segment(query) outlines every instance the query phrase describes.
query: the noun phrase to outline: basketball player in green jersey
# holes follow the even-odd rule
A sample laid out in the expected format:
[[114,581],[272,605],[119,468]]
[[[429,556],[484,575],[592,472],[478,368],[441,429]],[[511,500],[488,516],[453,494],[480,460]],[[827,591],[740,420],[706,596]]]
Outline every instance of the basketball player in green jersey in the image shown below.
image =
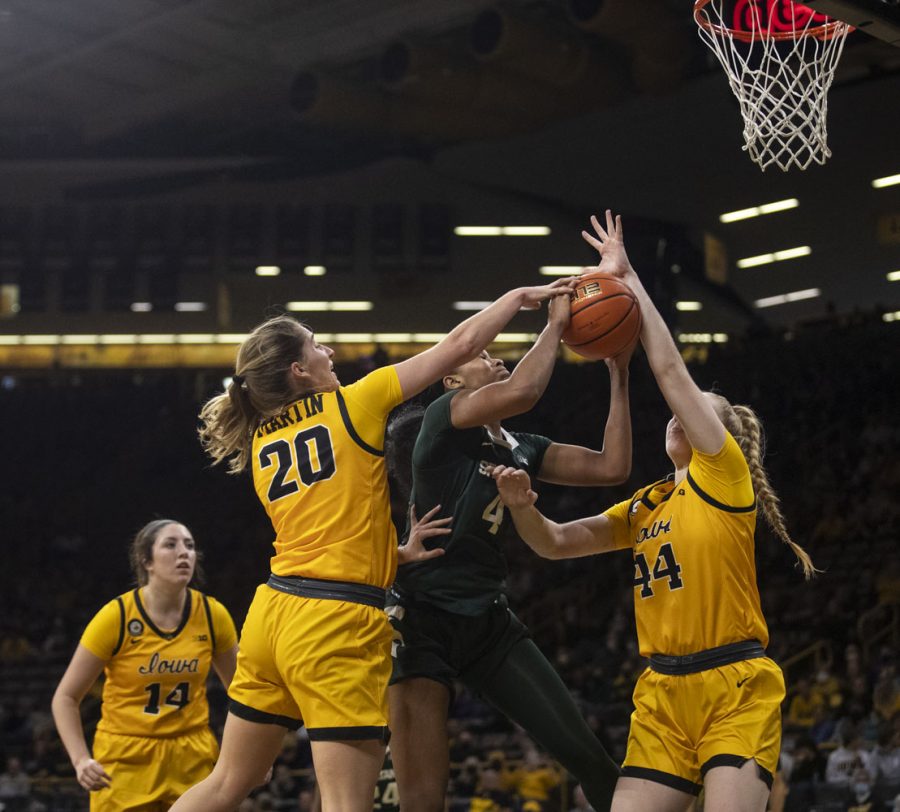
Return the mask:
[[[541,396],[551,376],[561,336],[569,320],[569,296],[558,296],[551,301],[547,325],[532,348],[510,374],[501,361],[483,353],[442,379],[446,392],[427,408],[412,453],[412,493],[409,499],[421,521],[412,523],[408,544],[442,547],[444,554],[400,567],[387,609],[397,634],[389,693],[393,760],[403,812],[437,812],[442,809],[450,770],[446,727],[453,680],[461,680],[519,725],[579,780],[595,810],[608,810],[619,771],[585,721],[559,677],[531,640],[527,629],[509,609],[503,590],[507,567],[502,544],[511,524],[490,473],[494,465],[513,465],[548,483],[593,486],[623,482],[631,466],[631,434],[627,386],[628,353],[608,363],[611,377],[611,402],[602,451],[555,443],[544,436],[506,432],[499,421],[530,410]],[[395,446],[393,465],[398,469],[403,464],[403,418],[389,431]],[[442,506],[435,520],[425,512],[437,505]],[[405,420],[407,437],[415,421]]]

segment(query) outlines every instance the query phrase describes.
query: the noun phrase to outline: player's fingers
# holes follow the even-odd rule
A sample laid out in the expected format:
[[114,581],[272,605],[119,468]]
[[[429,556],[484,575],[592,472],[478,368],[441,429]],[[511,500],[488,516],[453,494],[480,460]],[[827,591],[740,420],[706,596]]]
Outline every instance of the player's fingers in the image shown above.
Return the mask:
[[599,251],[603,248],[603,243],[594,236],[583,230],[581,234],[584,240],[589,243],[592,247]]
[[417,520],[415,511],[415,507],[412,502],[409,506],[409,518],[411,526],[416,524]]
[[421,523],[427,523],[440,509],[442,505],[438,504],[426,512],[422,518]]
[[424,552],[419,558],[419,560],[427,560],[435,558],[444,555],[446,551],[442,548],[436,548],[429,551]]
[[421,538],[429,538],[431,537],[448,535],[453,531],[449,528],[428,528],[421,533]]
[[424,528],[443,527],[451,523],[453,518],[452,516],[433,520],[427,523],[423,520],[421,526]]
[[610,209],[605,210],[606,229],[609,234],[615,234],[616,231],[615,226],[616,224]]
[[598,219],[595,215],[591,215],[591,221],[592,225],[599,236],[604,240],[608,239],[609,224],[607,224],[607,231],[602,227]]
[[620,240],[623,239],[623,231],[622,224],[621,215],[616,215],[615,221],[616,235]]

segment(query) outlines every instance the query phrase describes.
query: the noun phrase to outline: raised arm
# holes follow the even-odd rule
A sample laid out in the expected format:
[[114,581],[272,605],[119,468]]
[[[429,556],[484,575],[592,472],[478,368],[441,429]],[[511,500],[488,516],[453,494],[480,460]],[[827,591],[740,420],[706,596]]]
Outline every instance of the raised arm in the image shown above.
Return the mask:
[[570,301],[568,292],[552,297],[548,309],[548,323],[532,347],[516,366],[511,375],[505,380],[492,383],[475,390],[464,390],[453,398],[450,405],[451,421],[455,428],[462,429],[483,425],[527,412],[535,405],[545,391],[553,370],[562,334],[568,324],[570,315]]
[[548,519],[534,506],[538,495],[531,489],[530,478],[524,470],[498,465],[492,472],[502,501],[510,512],[518,534],[539,556],[550,559],[573,558],[608,552],[615,549],[612,522],[607,516],[593,516],[560,525]]
[[51,705],[52,714],[60,737],[76,772],[78,782],[85,790],[92,791],[109,786],[111,779],[100,763],[93,759],[87,745],[80,713],[80,705],[86,693],[96,681],[103,670],[105,663],[79,643],[71,661],[54,694]]
[[564,278],[547,285],[519,288],[509,291],[483,310],[470,317],[455,327],[441,342],[411,358],[397,364],[396,369],[404,399],[409,399],[462,364],[478,355],[495,337],[520,309],[537,309],[543,301],[557,294],[573,292],[575,282],[574,278]]
[[629,286],[637,298],[641,311],[642,321],[641,340],[654,375],[663,395],[682,427],[692,447],[704,453],[717,453],[725,442],[725,430],[711,403],[692,379],[666,325],[629,261],[625,249],[620,215],[614,218],[607,209],[605,229],[595,216],[590,219],[596,235],[584,231],[581,236],[601,254],[600,270],[618,277]]
[[552,443],[545,453],[538,476],[540,480],[557,484],[591,486],[620,484],[630,476],[632,460],[632,436],[628,389],[628,364],[631,356],[632,351],[607,361],[611,383],[610,407],[605,429],[602,451],[598,451],[580,446]]

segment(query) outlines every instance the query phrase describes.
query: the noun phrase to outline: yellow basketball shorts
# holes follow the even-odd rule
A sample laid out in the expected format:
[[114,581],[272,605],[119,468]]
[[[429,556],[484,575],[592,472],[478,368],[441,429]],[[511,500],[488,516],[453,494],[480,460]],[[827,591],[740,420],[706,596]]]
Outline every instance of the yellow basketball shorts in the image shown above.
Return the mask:
[[153,812],[166,810],[188,789],[208,776],[212,770],[219,753],[217,742],[209,727],[202,727],[178,737],[141,737],[97,731],[93,745],[93,756],[111,777],[111,787],[90,793],[90,812],[119,812],[138,809],[142,812]]
[[694,795],[699,794],[703,778],[709,769],[720,766],[741,767],[747,760],[754,759],[760,768],[761,777],[770,787],[777,765],[781,741],[781,705],[785,695],[784,679],[780,668],[769,658],[759,657],[685,675],[664,675],[647,668],[640,677],[632,695],[635,704],[622,776],[651,780]]
[[281,725],[292,730],[305,723],[311,741],[388,740],[387,691],[391,670],[390,650],[393,632],[382,608],[347,601],[302,597],[261,585],[257,590],[241,632],[236,673],[229,689],[230,712],[249,721]]

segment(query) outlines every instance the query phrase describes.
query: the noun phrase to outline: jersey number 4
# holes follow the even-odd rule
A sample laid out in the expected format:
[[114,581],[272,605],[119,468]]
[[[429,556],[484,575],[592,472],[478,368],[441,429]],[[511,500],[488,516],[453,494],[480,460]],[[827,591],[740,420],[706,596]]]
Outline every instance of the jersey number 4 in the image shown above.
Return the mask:
[[682,588],[684,584],[681,575],[681,566],[676,561],[672,547],[670,543],[666,543],[660,546],[658,556],[651,571],[643,553],[636,552],[634,556],[635,568],[635,575],[633,586],[641,588],[640,595],[642,599],[652,597],[654,593],[650,581],[667,578],[670,591]]
[[503,520],[505,511],[505,506],[501,501],[499,494],[487,505],[481,517],[490,524],[489,534],[496,535]]
[[268,501],[272,502],[299,491],[300,487],[298,480],[307,486],[332,477],[336,470],[333,447],[329,430],[325,425],[318,425],[311,428],[298,432],[291,443],[284,439],[280,439],[266,445],[260,449],[258,457],[260,470],[268,469],[276,460],[278,466],[268,490]]
[[[180,682],[175,687],[166,697],[163,704],[180,709],[187,705],[190,701],[189,694],[189,690],[190,686],[188,682]],[[160,710],[161,687],[161,683],[150,683],[144,690],[149,693],[149,698],[147,704],[144,709],[144,713],[155,715],[159,714]]]

